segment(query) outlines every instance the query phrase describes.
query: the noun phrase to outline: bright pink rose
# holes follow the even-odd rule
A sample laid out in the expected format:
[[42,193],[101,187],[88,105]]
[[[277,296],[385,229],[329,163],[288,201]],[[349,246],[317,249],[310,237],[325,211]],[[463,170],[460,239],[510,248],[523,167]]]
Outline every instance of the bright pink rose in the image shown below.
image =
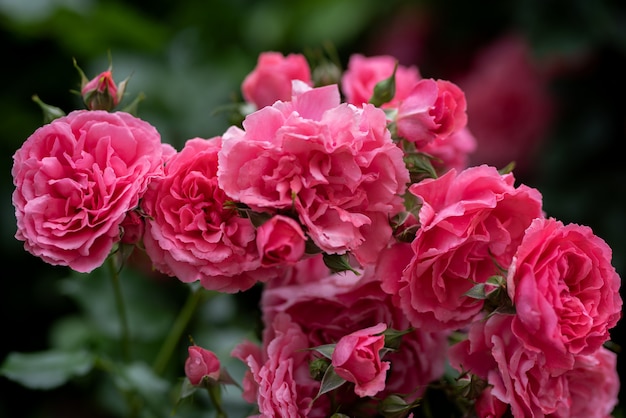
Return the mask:
[[[344,71],[341,81],[341,89],[345,97],[346,102],[360,106],[363,104],[368,103],[374,92],[374,88],[377,83],[390,77],[393,73],[394,67],[397,61],[395,57],[388,55],[381,55],[368,57],[360,54],[354,54],[350,56],[346,71]],[[402,65],[398,65],[395,77],[395,95],[391,101],[383,105],[383,107],[397,107],[398,103],[408,96],[413,87],[422,78],[417,68],[413,66],[408,67]]]
[[185,362],[184,369],[187,377],[192,385],[198,385],[206,378],[215,382],[220,378],[220,362],[216,355],[211,351],[196,345],[188,346],[188,356]]
[[298,325],[291,321],[288,315],[283,314],[275,317],[264,331],[262,348],[250,342],[246,341],[236,346],[231,353],[233,357],[243,361],[249,368],[244,377],[243,382],[244,391],[243,397],[246,401],[257,404],[261,417],[276,417],[283,418],[312,417],[316,415],[310,413],[312,400],[319,388],[319,383],[311,378],[309,374],[308,360],[310,353],[308,349],[308,341]]
[[412,185],[409,191],[416,196],[421,206],[418,214],[420,226],[412,243],[413,256],[401,275],[383,275],[383,289],[393,295],[413,326],[426,330],[456,329],[469,324],[483,308],[483,301],[464,295],[477,283],[483,283],[492,275],[500,274],[499,266],[508,267],[526,229],[533,219],[542,216],[540,192],[524,185],[515,188],[513,174],[501,175],[494,167],[480,166],[469,168],[459,173],[453,170],[436,179],[428,179]]
[[250,220],[240,216],[235,208],[228,203],[233,200],[219,187],[217,179],[218,161],[217,154],[221,147],[221,138],[215,137],[210,139],[193,138],[187,141],[183,149],[167,162],[163,176],[153,180],[142,202],[142,208],[147,215],[146,230],[144,241],[146,251],[156,268],[167,275],[174,276],[184,282],[200,281],[205,288],[231,293],[248,289],[257,282],[266,280],[275,273],[261,267],[261,259],[257,250],[255,229]]
[[386,373],[390,366],[390,362],[381,360],[380,351],[384,348],[385,337],[381,334],[388,328],[384,322],[377,325],[356,331],[341,338],[337,343],[332,354],[332,364],[336,373],[344,379],[355,384],[355,392],[359,397],[373,396],[385,388]]
[[79,272],[89,272],[100,266],[120,239],[120,225],[128,211],[136,207],[151,178],[162,173],[163,149],[158,131],[146,122],[127,113],[78,110],[37,129],[14,154],[12,173],[15,189],[12,196],[17,222],[16,238],[24,242],[25,249],[50,264],[68,266]]
[[516,173],[524,175],[531,169],[543,141],[547,138],[554,113],[555,101],[550,92],[549,84],[550,80],[543,72],[542,65],[533,55],[531,47],[523,37],[515,35],[506,35],[487,46],[476,54],[475,62],[469,72],[455,81],[465,93],[469,116],[468,127],[475,136],[478,144],[476,151],[470,157],[470,165],[487,164],[501,168],[513,161],[516,161]]
[[245,100],[256,105],[257,109],[271,105],[278,100],[287,101],[291,99],[292,93],[292,80],[300,80],[308,85],[312,85],[310,70],[307,60],[302,54],[290,54],[286,56],[278,52],[274,52],[270,51],[261,53],[258,58],[257,64],[253,71],[247,75],[242,84],[242,93]]
[[543,354],[527,350],[511,331],[512,315],[496,314],[484,320],[474,322],[470,327],[469,338],[451,347],[450,356],[451,365],[459,370],[468,371],[487,381],[491,387],[491,395],[509,406],[513,417],[569,417],[571,399],[567,379],[562,375],[558,376],[552,375],[546,367],[546,358]]
[[549,368],[570,370],[574,362],[574,354],[592,354],[609,339],[609,331],[621,317],[622,300],[619,292],[621,280],[611,263],[611,249],[603,240],[593,234],[589,227],[570,224],[565,226],[559,221],[552,218],[536,220],[530,225],[509,269],[507,288],[517,313],[513,322],[513,331],[521,339],[528,350],[541,352],[548,357]]
[[413,88],[407,96],[399,104],[395,120],[398,136],[416,144],[418,149],[433,141],[445,141],[448,137],[464,128],[467,122],[466,103],[463,91],[453,83],[443,80],[421,79]]
[[452,169],[459,171],[463,170],[469,166],[469,157],[476,149],[477,143],[475,138],[467,127],[451,135],[444,141],[432,141],[418,150],[434,157],[431,161],[437,173],[442,174]]
[[296,89],[291,102],[279,102],[248,115],[243,124],[243,130],[233,126],[223,135],[223,146],[219,154],[218,182],[228,195],[258,211],[294,210],[315,244],[325,252],[339,254],[352,251],[362,264],[372,262],[391,237],[391,229],[388,219],[404,208],[400,196],[405,189],[409,178],[401,150],[392,142],[383,111],[371,105],[365,105],[361,108],[339,102],[339,93],[335,85],[311,89],[301,83],[293,82]]
[[258,250],[261,257],[261,265],[267,267],[281,264],[284,265],[292,265],[301,260],[305,251],[305,243],[306,237],[300,226],[294,219],[280,215],[275,215],[257,228],[257,234],[256,241]]

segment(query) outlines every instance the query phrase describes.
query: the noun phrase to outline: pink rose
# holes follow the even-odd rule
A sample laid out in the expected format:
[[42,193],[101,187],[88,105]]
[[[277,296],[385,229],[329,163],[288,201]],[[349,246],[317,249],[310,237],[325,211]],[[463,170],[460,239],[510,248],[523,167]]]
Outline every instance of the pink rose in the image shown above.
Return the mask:
[[220,362],[216,355],[213,352],[196,345],[188,346],[188,355],[184,367],[185,373],[192,385],[199,385],[206,378],[216,383],[220,376]]
[[571,417],[588,418],[610,418],[613,410],[618,403],[618,397],[620,389],[620,379],[617,368],[617,354],[601,346],[597,351],[589,355],[576,356],[576,360],[573,369],[564,374],[568,384],[572,402],[571,409]]
[[242,84],[242,93],[245,100],[256,105],[257,109],[271,105],[278,100],[287,101],[291,99],[292,93],[292,80],[300,80],[308,85],[312,85],[309,65],[305,57],[300,54],[290,54],[286,56],[278,52],[274,52],[270,51],[261,53],[258,58],[257,64],[253,71],[247,75]]
[[611,263],[611,249],[603,240],[593,234],[589,227],[572,224],[564,225],[559,221],[552,218],[536,220],[530,225],[510,267],[507,279],[507,288],[517,313],[513,322],[513,331],[523,341],[526,348],[532,351],[541,352],[549,358],[548,367],[570,369],[574,361],[574,354],[592,354],[609,339],[609,331],[621,317],[622,300],[619,292],[621,280]]
[[228,195],[258,211],[294,210],[309,236],[318,247],[328,253],[341,254],[351,250],[361,263],[373,262],[379,249],[385,246],[391,237],[391,229],[388,219],[404,208],[401,197],[409,178],[401,150],[394,144],[386,127],[386,116],[382,110],[368,104],[360,108],[339,102],[339,93],[336,85],[311,89],[301,83],[293,82],[296,89],[291,102],[279,102],[248,115],[243,124],[243,130],[233,126],[223,135],[223,146],[219,154],[218,182]]
[[485,320],[474,322],[470,327],[468,339],[451,347],[450,352],[451,365],[459,370],[468,371],[487,381],[491,387],[491,395],[509,406],[513,417],[542,417],[546,416],[569,417],[571,399],[567,379],[562,375],[552,375],[546,367],[546,357],[541,353],[529,351],[523,345],[512,333],[511,328],[513,316],[496,314]]
[[[410,325],[403,313],[393,302],[392,297],[381,290],[381,281],[379,276],[389,270],[378,272],[371,268],[360,275],[349,272],[338,274],[327,274],[316,279],[308,276],[305,281],[275,288],[273,280],[263,293],[261,303],[264,324],[271,323],[277,314],[286,313],[299,325],[307,337],[311,347],[335,343],[343,336],[378,323],[386,323],[391,329],[406,330]],[[402,337],[401,349],[387,354],[384,359],[391,363],[384,390],[376,396],[381,397],[394,393],[405,393],[410,395],[407,399],[411,401],[420,396],[427,384],[443,375],[446,358],[448,332],[427,332],[417,329]],[[341,397],[341,402],[348,410],[354,402],[363,404],[363,400],[359,398],[353,392],[334,395]],[[301,273],[310,276],[307,270]]]
[[492,275],[500,274],[499,266],[508,267],[526,229],[532,220],[542,215],[541,196],[538,191],[524,185],[515,188],[513,174],[502,175],[493,167],[480,166],[469,168],[459,173],[453,170],[436,179],[428,179],[412,185],[409,191],[416,196],[421,206],[418,214],[420,226],[412,243],[413,256],[400,276],[392,274],[383,276],[383,289],[394,296],[397,302],[413,326],[426,330],[456,329],[470,323],[483,308],[483,301],[464,295],[477,283],[483,283]]
[[37,129],[14,154],[12,173],[14,185],[13,200],[17,222],[16,238],[24,242],[25,249],[50,264],[68,266],[79,272],[89,272],[100,266],[120,239],[120,226],[128,211],[136,207],[152,177],[161,174],[163,151],[159,133],[153,126],[127,113],[78,110]]
[[514,417],[542,417],[546,416],[586,418],[607,418],[618,401],[619,380],[616,368],[616,355],[601,347],[591,355],[576,355],[571,369],[552,374],[549,366],[551,361],[544,353],[529,350],[525,347],[524,342],[515,336],[511,328],[516,315],[506,315],[496,314],[483,321],[476,321],[469,328],[468,339],[452,346],[450,350],[451,365],[459,370],[468,371],[487,381],[490,386],[487,393],[480,397],[476,406],[479,416],[491,416],[482,414],[486,395],[490,400],[496,413],[492,416],[502,416],[497,412],[501,409],[501,404],[510,405],[510,411]]
[[355,393],[361,397],[373,396],[385,388],[386,373],[390,366],[390,362],[381,360],[380,352],[383,348],[385,336],[381,334],[388,328],[385,323],[379,323],[377,325],[356,331],[341,338],[337,343],[332,354],[332,364],[336,373],[344,379],[355,384]]
[[294,220],[288,217],[280,215],[275,215],[266,222],[257,228],[256,244],[261,258],[261,265],[267,267],[281,264],[284,265],[292,265],[299,261],[303,256],[305,251],[305,243],[306,237],[299,224]]
[[443,80],[421,79],[413,88],[407,96],[400,102],[395,120],[398,136],[416,144],[418,149],[433,141],[443,141],[453,134],[464,128],[467,122],[466,103],[463,91],[453,83]]
[[[363,104],[368,103],[374,92],[374,88],[377,83],[390,77],[392,74],[397,61],[395,57],[388,55],[379,55],[370,57],[359,54],[354,54],[350,56],[347,68],[342,75],[341,84],[341,88],[347,102],[360,106]],[[397,107],[398,103],[408,96],[413,87],[422,78],[417,68],[418,67],[398,65],[395,77],[395,95],[391,101],[383,105],[383,107]]]
[[256,233],[250,219],[241,217],[233,206],[228,204],[233,200],[219,187],[217,179],[218,161],[217,154],[221,147],[221,138],[215,137],[210,139],[193,138],[187,141],[181,152],[169,159],[165,167],[164,175],[153,180],[142,202],[142,208],[147,215],[146,230],[144,241],[145,249],[157,270],[171,276],[175,276],[183,282],[201,281],[202,286],[208,289],[231,293],[248,289],[259,281],[264,281],[275,275],[274,271],[262,268],[256,242]]
[[431,161],[437,173],[442,174],[452,169],[459,171],[463,170],[469,166],[470,155],[476,150],[477,143],[475,138],[466,126],[459,131],[450,135],[445,141],[433,141],[422,147],[419,151],[434,157]]
[[304,417],[324,416],[311,413],[311,402],[319,387],[319,383],[312,379],[309,374],[308,361],[309,352],[306,338],[298,325],[292,322],[288,315],[283,314],[275,317],[273,321],[267,325],[263,335],[263,348],[246,341],[236,346],[231,353],[233,357],[243,361],[249,368],[244,377],[243,382],[244,391],[243,398],[247,401],[258,405],[260,416],[265,417],[297,418]]
[[477,418],[499,418],[504,417],[508,410],[508,405],[492,395],[492,387],[487,387],[479,396],[476,400],[474,408]]

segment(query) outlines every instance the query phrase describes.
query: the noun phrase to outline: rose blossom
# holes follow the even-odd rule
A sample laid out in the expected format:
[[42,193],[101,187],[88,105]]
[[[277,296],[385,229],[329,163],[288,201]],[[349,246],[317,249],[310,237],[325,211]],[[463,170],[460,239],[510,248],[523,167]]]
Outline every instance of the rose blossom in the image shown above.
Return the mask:
[[299,224],[294,220],[288,217],[280,215],[275,215],[267,221],[257,228],[257,234],[256,241],[258,250],[261,257],[261,265],[265,267],[282,264],[294,264],[300,260],[303,256],[305,251],[305,243],[306,237]]
[[383,290],[393,295],[413,326],[427,330],[455,329],[470,323],[483,307],[484,301],[464,295],[477,283],[483,283],[492,275],[500,274],[499,266],[508,267],[526,228],[533,219],[542,216],[541,196],[537,190],[523,185],[515,187],[513,174],[500,175],[494,167],[479,166],[469,168],[457,174],[455,169],[436,179],[428,179],[412,185],[409,191],[416,196],[421,207],[418,215],[420,226],[412,243],[413,256],[401,275],[383,275]]
[[216,355],[211,351],[203,348],[196,345],[188,346],[188,356],[185,362],[184,369],[187,377],[192,385],[199,385],[205,377],[213,381],[218,381],[220,374],[220,362]]
[[[385,80],[391,76],[397,61],[395,57],[388,55],[366,56],[359,54],[354,54],[350,56],[347,67],[342,76],[341,81],[341,89],[346,98],[346,102],[354,104],[359,106],[363,104],[368,103],[374,92],[374,88],[378,82]],[[395,94],[392,100],[382,106],[383,108],[390,107],[397,107],[398,103],[407,97],[413,87],[422,78],[416,66],[408,66],[398,65],[395,76]]]
[[530,225],[509,269],[507,280],[508,293],[516,308],[517,314],[513,322],[513,331],[524,343],[527,349],[543,353],[549,358],[549,367],[568,369],[572,367],[575,354],[591,354],[609,339],[609,331],[617,322],[621,316],[622,301],[619,292],[621,279],[611,264],[611,249],[603,240],[593,234],[589,227],[574,224],[564,225],[560,221],[550,218],[536,220]]
[[442,174],[452,169],[459,171],[468,168],[470,155],[475,151],[477,144],[476,139],[466,126],[457,132],[452,134],[444,141],[433,141],[420,148],[419,151],[432,156],[431,162],[437,173]]
[[[337,274],[327,274],[314,280],[308,276],[304,282],[295,282],[291,285],[274,287],[274,281],[264,290],[261,301],[263,323],[270,324],[277,314],[286,313],[299,325],[307,337],[311,347],[335,343],[343,336],[379,323],[383,323],[396,330],[407,330],[410,325],[403,313],[394,303],[391,296],[382,291],[381,286],[380,274],[389,273],[390,269],[382,270],[369,269],[358,275],[350,271]],[[401,349],[387,354],[384,359],[391,363],[384,390],[376,396],[381,397],[394,393],[411,394],[407,398],[409,402],[421,395],[427,384],[443,375],[447,348],[447,332],[427,332],[417,329],[402,336]],[[352,393],[340,393],[341,401],[348,408],[352,402],[363,402]],[[403,255],[398,252],[390,252],[389,260]],[[309,276],[308,271],[302,273]]]
[[276,316],[263,331],[263,347],[258,346],[249,341],[245,341],[237,345],[230,354],[234,357],[242,361],[250,368],[246,372],[243,379],[243,399],[251,403],[257,403],[261,417],[272,417],[289,418],[323,416],[311,414],[311,402],[319,387],[319,383],[310,378],[307,359],[309,355],[307,340],[298,325],[291,321],[288,315],[282,314]]
[[463,91],[453,83],[445,80],[423,79],[416,83],[410,92],[399,104],[395,120],[398,136],[416,144],[418,149],[433,141],[444,141],[451,135],[465,128],[467,122],[466,103]]
[[[496,400],[509,406],[513,417],[542,417],[546,416],[580,418],[606,418],[617,402],[617,396],[619,389],[619,380],[615,369],[616,361],[615,355],[602,347],[591,355],[578,355],[571,368],[558,374],[552,374],[548,366],[551,360],[541,352],[532,351],[525,348],[523,341],[516,337],[511,328],[515,315],[496,314],[483,321],[476,321],[469,328],[468,339],[454,345],[450,350],[451,365],[461,371],[468,371],[487,381],[494,408],[501,409]],[[484,408],[480,397],[477,408]]]
[[290,100],[292,95],[292,80],[300,80],[311,86],[311,77],[309,65],[305,57],[300,54],[290,54],[286,56],[278,52],[269,51],[261,53],[258,58],[256,66],[253,71],[246,76],[242,84],[242,93],[245,100],[256,105],[257,109],[271,105],[278,100],[285,101]]
[[125,82],[121,83],[119,90],[113,79],[112,71],[110,69],[101,73],[91,80],[83,80],[84,84],[81,89],[81,94],[86,105],[90,110],[110,110],[116,107],[122,99],[126,84]]
[[359,330],[342,337],[337,343],[332,354],[332,364],[336,373],[344,379],[355,384],[355,393],[361,397],[373,396],[385,388],[386,373],[390,366],[390,362],[381,360],[380,353],[384,346],[385,340],[383,333],[387,328],[386,324],[380,323],[374,326]]
[[392,142],[383,111],[371,105],[360,108],[340,102],[337,86],[333,85],[312,89],[302,83],[294,82],[295,92],[291,102],[279,102],[248,115],[243,123],[243,129],[233,126],[223,135],[223,146],[219,153],[218,183],[228,195],[258,211],[294,210],[313,242],[325,252],[339,254],[351,250],[361,263],[373,262],[379,249],[386,245],[392,233],[388,218],[403,209],[401,196],[409,179],[401,150]]
[[233,200],[217,185],[217,154],[221,146],[221,137],[215,137],[210,139],[195,138],[188,140],[182,150],[167,162],[163,176],[152,181],[141,206],[147,216],[144,244],[147,253],[156,268],[167,275],[174,276],[184,282],[201,281],[202,286],[208,289],[231,293],[248,289],[258,281],[265,281],[274,274],[271,270],[261,268],[261,260],[257,250],[255,229],[250,220],[240,216],[235,208],[228,203]]
[[120,225],[128,211],[136,207],[151,178],[161,173],[164,148],[160,141],[160,136],[154,126],[125,112],[114,112],[77,110],[37,129],[14,154],[12,173],[15,189],[12,196],[17,222],[16,238],[24,242],[25,249],[50,264],[68,266],[79,272],[89,272],[101,265],[120,238]]

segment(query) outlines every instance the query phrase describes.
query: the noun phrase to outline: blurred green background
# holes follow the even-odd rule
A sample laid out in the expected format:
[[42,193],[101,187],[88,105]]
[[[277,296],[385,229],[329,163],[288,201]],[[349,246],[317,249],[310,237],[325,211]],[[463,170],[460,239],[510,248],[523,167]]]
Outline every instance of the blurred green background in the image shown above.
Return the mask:
[[[626,273],[626,163],[622,149],[626,138],[626,5],[620,0],[525,0],[468,2],[463,0],[271,0],[265,1],[243,0],[0,0],[0,81],[0,143],[2,159],[0,246],[6,287],[0,305],[3,326],[0,361],[11,351],[43,350],[49,346],[49,330],[58,318],[73,314],[81,308],[58,289],[59,281],[69,273],[65,268],[50,267],[24,251],[21,243],[14,239],[15,220],[11,197],[13,186],[11,176],[12,154],[42,122],[41,111],[31,98],[32,94],[68,112],[83,105],[70,90],[79,88],[80,79],[72,64],[74,58],[90,78],[108,67],[111,52],[114,78],[119,82],[130,75],[128,96],[143,92],[147,98],[139,106],[139,116],[157,127],[165,141],[180,149],[185,140],[195,136],[209,137],[223,133],[229,124],[228,113],[219,109],[240,100],[240,84],[262,51],[312,53],[332,44],[345,66],[351,53],[396,55],[404,65],[417,65],[423,76],[460,81],[471,68],[479,50],[512,31],[519,34],[528,42],[533,56],[543,63],[546,87],[557,109],[537,136],[537,144],[524,169],[515,175],[519,181],[538,188],[543,194],[546,213],[563,221],[588,225],[614,249],[614,265],[623,278]],[[31,392],[4,378],[0,380],[0,417],[51,417],[96,416],[88,394],[72,384],[50,392]],[[624,346],[624,323],[613,330],[613,341]],[[178,304],[184,295],[158,281]],[[246,309],[229,307],[243,315]],[[471,129],[472,107],[468,109]],[[485,92],[491,88],[486,79]]]

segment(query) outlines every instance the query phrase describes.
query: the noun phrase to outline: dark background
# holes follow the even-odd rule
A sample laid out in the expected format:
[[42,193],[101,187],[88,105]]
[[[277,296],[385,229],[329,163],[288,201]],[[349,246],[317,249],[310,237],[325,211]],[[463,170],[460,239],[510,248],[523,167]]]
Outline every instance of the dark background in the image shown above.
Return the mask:
[[[423,76],[461,82],[471,68],[479,50],[514,31],[525,39],[546,83],[541,85],[553,101],[554,112],[528,141],[533,143],[533,152],[519,157],[524,162],[515,178],[543,192],[545,213],[563,221],[588,225],[613,248],[613,264],[623,278],[626,271],[626,165],[622,149],[626,138],[626,8],[620,0],[528,0],[467,2],[463,0],[426,1],[376,0],[255,1],[251,0],[180,1],[152,0],[0,0],[0,101],[1,207],[0,240],[4,282],[0,304],[2,327],[0,362],[9,352],[41,350],[49,346],[48,331],[57,318],[76,312],[77,306],[58,292],[57,282],[68,274],[67,269],[49,266],[24,251],[21,243],[14,239],[15,220],[11,197],[13,186],[11,176],[12,154],[42,122],[42,112],[31,99],[32,94],[66,111],[81,107],[80,99],[69,91],[78,89],[80,80],[71,60],[75,58],[89,78],[106,69],[110,51],[116,82],[130,76],[128,95],[143,92],[147,97],[140,105],[139,116],[159,128],[163,139],[179,149],[187,138],[206,137],[222,134],[229,124],[227,114],[215,110],[240,98],[239,85],[262,51],[311,52],[332,43],[344,65],[351,53],[396,55],[404,65],[418,65]],[[52,408],[63,402],[69,412],[73,403],[89,405],[89,400],[69,385],[52,392],[32,392],[0,377],[0,417],[70,416]],[[618,346],[626,344],[622,322],[611,333]],[[525,125],[524,112],[501,132],[515,132],[514,123]],[[467,110],[472,128],[472,107]],[[623,369],[623,359],[619,356],[619,370]]]

